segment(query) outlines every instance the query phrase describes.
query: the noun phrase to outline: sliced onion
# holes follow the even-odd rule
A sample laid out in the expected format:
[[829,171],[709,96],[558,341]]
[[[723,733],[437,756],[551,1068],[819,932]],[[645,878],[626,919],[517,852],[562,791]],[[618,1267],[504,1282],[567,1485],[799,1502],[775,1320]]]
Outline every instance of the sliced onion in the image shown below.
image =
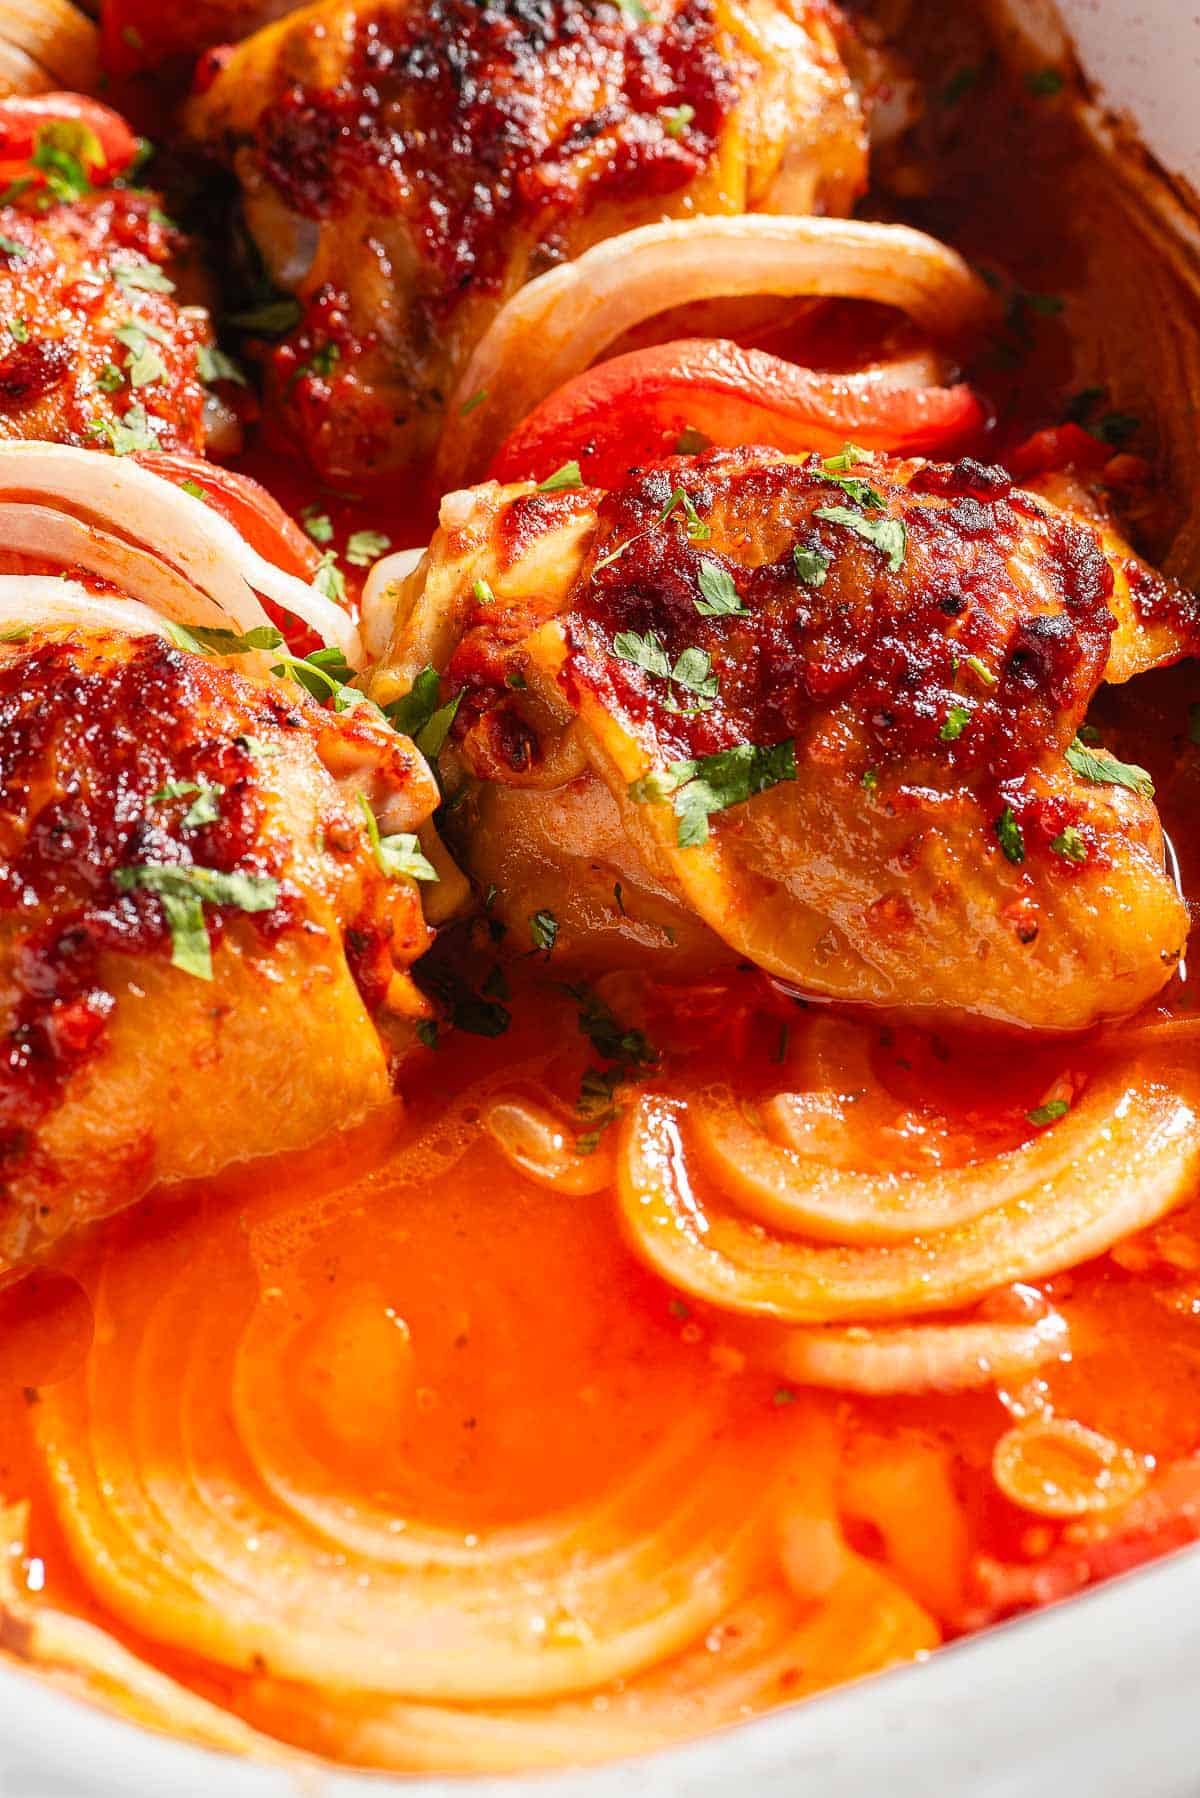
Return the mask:
[[752,295],[813,296],[865,299],[900,308],[939,341],[956,341],[976,331],[990,315],[993,305],[985,285],[956,253],[926,235],[902,226],[819,218],[796,218],[756,214],[663,222],[618,234],[525,285],[505,304],[474,351],[447,409],[448,426],[439,450],[435,477],[443,490],[479,473],[521,418],[636,325],[681,303]]
[[496,1097],[486,1104],[481,1119],[507,1160],[520,1172],[552,1190],[569,1194],[584,1194],[598,1192],[611,1184],[614,1170],[612,1148],[603,1142],[590,1153],[579,1150],[577,1133],[570,1131],[548,1110],[524,1098]]
[[89,628],[136,634],[150,633],[167,636],[162,613],[135,600],[124,600],[90,592],[78,583],[44,575],[0,575],[0,628],[49,624],[81,625]]
[[[642,1096],[626,1123],[618,1161],[619,1198],[625,1230],[639,1255],[664,1278],[700,1299],[737,1312],[803,1323],[857,1321],[956,1309],[1003,1285],[1047,1274],[1095,1256],[1188,1198],[1200,1164],[1200,1119],[1195,1101],[1196,1074],[1180,1068],[1178,1090],[1138,1063],[1096,1074],[1069,1116],[1017,1150],[956,1173],[958,1198],[974,1188],[969,1222],[898,1239],[890,1230],[898,1209],[895,1179],[838,1175],[823,1181],[820,1170],[803,1165],[795,1171],[792,1217],[810,1239],[761,1224],[739,1208],[747,1181],[770,1180],[738,1158],[759,1153],[753,1139],[687,1133],[681,1104],[655,1094]],[[937,1200],[949,1175],[935,1175],[906,1182],[901,1200],[921,1211]],[[811,1240],[810,1219],[824,1224],[825,1239],[842,1230],[847,1240]],[[876,1208],[888,1231],[882,1240],[874,1218]],[[758,1142],[771,1168],[771,1145]],[[836,1214],[821,1202],[832,1193]]]
[[[0,444],[0,501],[47,512],[46,554],[54,560],[64,553],[53,546],[71,536],[73,563],[103,574],[111,565],[117,539],[137,554],[152,557],[168,575],[182,579],[206,598],[225,624],[242,631],[269,622],[257,595],[265,596],[306,622],[326,643],[338,646],[355,667],[362,661],[358,631],[351,616],[312,587],[259,556],[216,510],[133,461],[68,446],[20,442]],[[97,531],[94,544],[90,528],[82,536],[63,527],[53,534],[50,525],[56,513]],[[174,582],[164,579],[161,590],[181,591]]]
[[809,1330],[767,1326],[753,1335],[754,1352],[784,1377],[799,1384],[877,1395],[935,1392],[946,1393],[983,1388],[1027,1374],[1069,1352],[1069,1332],[1066,1320],[1053,1310],[1040,1319],[1027,1323],[969,1322],[831,1327]]
[[1005,1433],[995,1447],[992,1464],[994,1481],[1011,1502],[1037,1515],[1059,1519],[1113,1510],[1129,1503],[1144,1490],[1149,1476],[1146,1460],[1099,1432],[1087,1428],[1071,1418],[1035,1417],[1021,1422]]
[[395,617],[398,586],[416,570],[427,553],[425,546],[395,552],[380,559],[372,566],[362,590],[361,605],[361,631],[366,654],[372,660],[378,660],[385,654],[391,638]]

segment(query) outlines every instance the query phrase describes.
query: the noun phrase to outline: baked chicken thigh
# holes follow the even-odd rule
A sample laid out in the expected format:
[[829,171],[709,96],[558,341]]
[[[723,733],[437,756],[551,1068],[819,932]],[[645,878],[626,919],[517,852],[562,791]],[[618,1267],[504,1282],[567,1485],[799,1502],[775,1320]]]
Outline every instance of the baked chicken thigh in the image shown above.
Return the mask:
[[401,590],[393,640],[371,688],[382,703],[441,674],[441,695],[462,694],[443,778],[464,790],[447,809],[454,842],[502,920],[526,936],[535,910],[556,915],[556,956],[610,954],[617,936],[683,968],[734,954],[809,994],[1068,1031],[1135,1009],[1171,978],[1188,932],[1188,914],[1169,877],[1149,778],[1079,736],[1092,695],[1111,669],[1126,675],[1161,655],[1154,624],[1169,600],[1194,636],[1195,606],[1110,546],[1095,530],[975,462],[943,466],[845,454],[823,462],[746,449],[640,468],[615,492],[486,486],[449,496],[429,556]]
[[456,380],[500,305],[527,280],[616,233],[664,218],[707,213],[845,211],[865,184],[866,142],[863,111],[839,51],[840,15],[827,0],[655,0],[649,9],[612,0],[494,0],[322,0],[210,59],[189,115],[192,134],[233,165],[241,184],[245,221],[274,282],[300,301],[303,313],[269,357],[269,404],[325,475],[353,477],[426,458],[435,445]]
[[67,1230],[133,1202],[154,1183],[212,1174],[228,1162],[306,1145],[389,1095],[390,1059],[425,1008],[405,970],[429,941],[414,880],[387,850],[404,845],[417,869],[415,838],[384,834],[416,830],[436,803],[436,788],[421,756],[368,706],[335,715],[294,686],[178,649],[168,640],[63,625],[9,632],[0,661],[0,1274],[35,1258]]

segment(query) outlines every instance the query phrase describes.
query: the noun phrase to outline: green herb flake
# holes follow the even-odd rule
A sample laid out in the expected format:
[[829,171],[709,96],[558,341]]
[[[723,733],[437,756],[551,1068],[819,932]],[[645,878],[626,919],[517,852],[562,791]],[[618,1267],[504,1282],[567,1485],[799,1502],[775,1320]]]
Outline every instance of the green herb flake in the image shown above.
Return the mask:
[[886,558],[889,571],[897,572],[904,563],[907,547],[907,532],[903,521],[887,516],[875,520],[844,506],[817,507],[815,515],[818,519],[843,526],[874,546]]
[[1062,92],[1065,85],[1065,77],[1060,70],[1052,66],[1048,66],[1026,72],[1025,85],[1030,94],[1037,98],[1055,97]]
[[644,24],[649,22],[651,15],[642,0],[614,0],[618,10],[627,22],[635,24]]
[[773,1396],[773,1403],[776,1408],[785,1408],[797,1402],[797,1394],[792,1388],[785,1386],[780,1386],[775,1389]]
[[29,161],[44,177],[48,190],[58,200],[69,203],[82,199],[92,191],[90,172],[104,164],[105,154],[96,133],[81,120],[62,119],[49,121],[38,128]]
[[126,383],[126,372],[111,361],[107,361],[101,366],[96,378],[96,384],[101,391],[109,395],[117,391]]
[[545,493],[581,489],[583,484],[579,462],[574,459],[565,463],[537,486],[536,491]]
[[837,476],[846,474],[853,468],[872,460],[872,453],[849,441],[837,455],[822,459],[821,467],[826,475]]
[[94,420],[88,431],[91,436],[105,438],[116,455],[121,456],[142,452],[160,451],[161,444],[151,425],[144,407],[140,402],[129,408],[122,419]]
[[324,597],[336,604],[345,605],[347,599],[344,576],[338,567],[336,555],[332,550],[326,550],[322,556],[311,581],[313,588]]
[[617,632],[613,639],[613,652],[618,659],[632,663],[655,678],[670,679],[671,662],[661,642],[654,631],[649,631],[643,635],[634,631]]
[[136,322],[118,328],[113,336],[128,350],[127,371],[130,384],[135,390],[155,383],[166,378],[167,370],[159,348],[140,327]]
[[733,579],[729,571],[706,557],[699,563],[698,580],[701,597],[693,601],[697,613],[702,616],[744,616],[749,615],[739,596]]
[[1147,771],[1137,765],[1124,763],[1106,752],[1097,753],[1083,744],[1078,738],[1065,751],[1065,758],[1074,773],[1090,783],[1119,786],[1147,798],[1153,798],[1155,789],[1152,778]]
[[429,1050],[436,1050],[438,1046],[438,1026],[436,1021],[432,1019],[420,1019],[415,1026],[415,1033],[419,1042]]
[[27,247],[4,233],[0,233],[0,251],[6,256],[20,260],[26,258],[30,252]]
[[540,909],[529,916],[529,924],[531,937],[535,950],[543,951],[548,958],[554,947],[558,936],[559,926],[556,918],[550,910]]
[[302,313],[299,303],[293,297],[283,296],[265,301],[258,305],[229,316],[227,323],[235,328],[266,337],[283,337],[299,323]]
[[361,530],[353,533],[349,537],[345,554],[348,562],[357,567],[369,567],[383,555],[391,546],[391,540],[386,534],[371,530]]
[[1023,834],[1011,806],[1006,806],[993,827],[1002,851],[1009,862],[1019,866],[1025,859],[1025,846]]
[[972,654],[963,657],[963,665],[968,669],[987,687],[993,687],[998,684],[999,677],[979,656]]
[[1070,1110],[1070,1100],[1059,1098],[1050,1100],[1026,1113],[1027,1121],[1036,1128],[1041,1129],[1067,1115]]
[[175,285],[158,265],[148,262],[125,264],[111,264],[111,273],[119,285],[126,291],[144,291],[167,295],[175,292]]
[[951,76],[943,87],[939,96],[940,104],[947,109],[953,108],[979,85],[983,72],[979,65],[962,65]]
[[876,768],[867,768],[861,778],[861,786],[868,791],[874,791],[878,789],[879,783],[879,774]]
[[24,343],[28,341],[30,335],[27,322],[24,317],[18,316],[10,320],[8,328],[10,334],[17,343]]
[[709,816],[743,802],[772,786],[796,778],[795,739],[767,747],[745,744],[704,757],[680,762],[629,785],[629,796],[635,803],[663,803],[670,798],[677,820],[677,845],[682,848],[704,845],[709,836]]
[[686,426],[679,435],[674,446],[675,453],[679,455],[696,456],[711,447],[711,439],[694,427]]
[[1074,863],[1084,863],[1088,858],[1088,846],[1075,826],[1068,826],[1050,843],[1051,850],[1062,858]]
[[332,540],[335,533],[329,514],[318,511],[315,505],[310,505],[301,512],[301,520],[304,529],[312,541],[320,545],[328,545]]
[[1141,426],[1141,419],[1136,415],[1112,411],[1105,414],[1092,428],[1092,433],[1113,448],[1120,448],[1134,436]]
[[213,654],[224,656],[281,648],[285,639],[276,627],[268,625],[254,627],[243,634],[229,629],[171,622],[168,627],[178,646],[198,654]]
[[489,391],[485,388],[480,388],[459,407],[459,417],[466,417],[487,400]]
[[204,344],[197,347],[197,365],[200,378],[206,385],[223,381],[243,386],[247,385],[247,378],[237,362],[217,346]]
[[378,868],[386,877],[394,879],[405,878],[416,881],[435,882],[439,879],[436,871],[423,853],[416,835],[405,832],[381,835],[377,819],[365,794],[359,792],[358,799],[368,839]]
[[822,587],[825,583],[831,559],[818,549],[796,545],[793,550],[793,563],[797,577],[803,584],[816,588]]
[[961,737],[971,718],[971,710],[963,706],[954,706],[950,710],[939,731],[939,738],[945,742],[953,742]]
[[171,964],[190,975],[210,982],[212,978],[211,946],[203,912],[206,903],[251,913],[271,911],[278,901],[280,882],[273,877],[235,872],[231,873],[195,865],[142,864],[117,868],[111,877],[118,891],[126,895],[139,890],[152,893],[160,900],[172,943]]
[[681,138],[688,125],[692,123],[695,117],[695,107],[686,102],[674,107],[659,109],[659,117],[668,136],[674,139]]

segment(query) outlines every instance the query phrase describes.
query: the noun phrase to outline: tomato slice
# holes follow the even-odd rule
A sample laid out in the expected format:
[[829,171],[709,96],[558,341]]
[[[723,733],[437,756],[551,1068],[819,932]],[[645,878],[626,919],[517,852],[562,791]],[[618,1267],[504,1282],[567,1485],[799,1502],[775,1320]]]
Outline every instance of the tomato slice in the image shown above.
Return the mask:
[[52,124],[76,125],[94,139],[100,156],[79,156],[90,179],[95,185],[104,185],[129,168],[138,154],[138,140],[119,113],[89,97],[63,91],[31,96],[10,96],[0,99],[0,176],[6,183],[23,175],[37,174],[27,166],[41,129]]
[[[139,454],[136,459],[145,468],[183,488],[186,483],[199,486],[211,507],[234,526],[249,546],[280,569],[305,581],[311,581],[321,561],[320,553],[298,525],[268,491],[250,477],[181,451]],[[298,655],[322,647],[322,638],[265,597],[262,602],[269,616],[286,637],[290,649]]]
[[1099,470],[1113,458],[1115,452],[1109,445],[1077,424],[1071,422],[1038,431],[1015,448],[1006,458],[1009,469],[1017,479],[1024,480],[1070,467],[1087,472]]
[[526,418],[499,451],[490,471],[497,480],[544,479],[567,460],[578,459],[585,483],[613,486],[631,465],[677,453],[683,433],[696,433],[710,446],[729,448],[759,443],[792,453],[838,451],[848,440],[878,451],[942,454],[965,447],[988,427],[988,414],[971,387],[919,385],[921,361],[846,374],[812,371],[762,351],[720,339],[684,339],[619,356],[596,366],[563,385]]

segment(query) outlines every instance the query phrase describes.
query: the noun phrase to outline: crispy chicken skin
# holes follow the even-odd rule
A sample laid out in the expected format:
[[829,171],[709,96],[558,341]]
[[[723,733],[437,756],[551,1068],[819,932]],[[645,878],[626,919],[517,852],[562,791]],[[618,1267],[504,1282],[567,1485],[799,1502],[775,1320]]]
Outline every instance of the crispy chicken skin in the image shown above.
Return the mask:
[[[373,852],[358,796],[415,828],[437,801],[431,775],[413,746],[362,709],[336,716],[280,682],[254,680],[157,639],[58,628],[0,651],[0,1029],[0,1273],[35,1258],[66,1231],[135,1201],[152,1183],[209,1175],[233,1160],[306,1145],[389,1095],[390,1060],[425,1007],[405,971],[429,941],[414,882],[384,877]],[[174,965],[170,902],[121,871],[197,867],[246,878],[250,902],[203,902],[212,979]]]
[[322,0],[213,59],[189,114],[193,134],[232,163],[241,181],[246,222],[275,281],[301,299],[304,317],[268,360],[270,400],[278,419],[326,475],[355,476],[426,458],[436,442],[447,400],[471,350],[506,297],[532,277],[615,233],[666,217],[705,213],[845,211],[866,182],[866,142],[862,109],[838,50],[839,15],[827,0],[654,0],[647,19],[608,0],[375,0],[374,5]]
[[[373,693],[386,702],[432,661],[447,692],[462,688],[454,753],[468,792],[450,815],[456,842],[476,879],[499,887],[496,909],[518,930],[538,905],[556,911],[560,957],[615,940],[697,965],[732,951],[804,991],[1067,1032],[1135,1009],[1171,978],[1187,935],[1187,911],[1164,872],[1162,832],[1150,797],[1106,777],[1103,750],[1081,766],[1076,736],[1118,640],[1136,657],[1142,629],[1095,530],[1015,487],[999,469],[871,460],[847,470],[748,449],[635,470],[620,491],[550,493],[491,485],[449,497],[426,565],[410,579]],[[697,759],[719,802],[707,806],[686,776]]]
[[[0,351],[0,437],[106,447],[149,448],[146,432],[164,449],[203,452],[205,395],[197,352],[212,336],[206,313],[177,305],[163,269],[181,247],[181,238],[158,214],[153,194],[114,188],[39,211],[22,205],[0,206],[0,315],[5,320]],[[136,444],[122,437],[136,427]]]

